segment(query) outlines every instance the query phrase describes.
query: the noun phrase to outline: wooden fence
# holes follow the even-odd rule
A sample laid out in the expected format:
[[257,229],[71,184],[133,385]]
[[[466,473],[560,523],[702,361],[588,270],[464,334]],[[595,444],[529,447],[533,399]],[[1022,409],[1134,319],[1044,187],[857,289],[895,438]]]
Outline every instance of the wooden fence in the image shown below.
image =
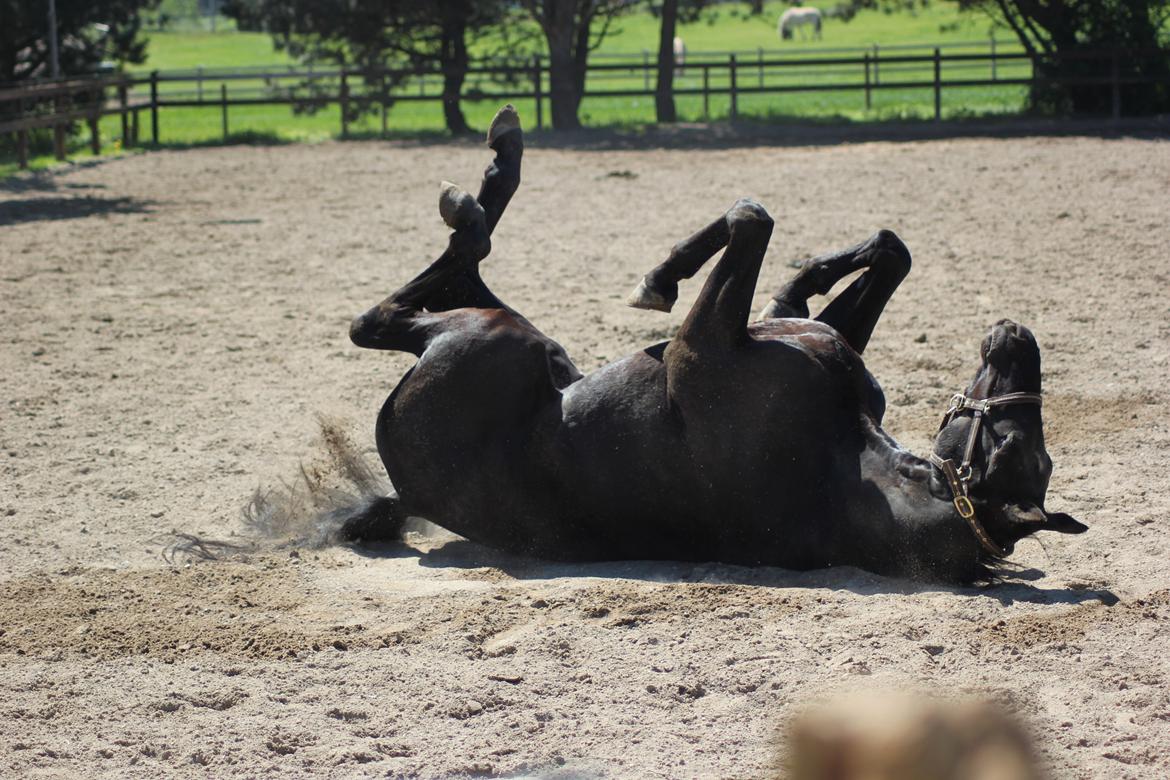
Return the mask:
[[[349,137],[351,122],[361,108],[380,110],[383,132],[387,131],[390,106],[403,102],[441,102],[441,74],[432,70],[364,71],[305,67],[154,72],[147,77],[120,76],[33,83],[0,89],[0,133],[17,133],[19,164],[27,165],[29,130],[54,127],[56,154],[63,159],[65,131],[69,123],[87,121],[95,154],[100,151],[99,118],[113,114],[121,115],[123,144],[138,144],[141,111],[149,114],[151,143],[160,143],[160,112],[168,108],[202,108],[220,111],[223,137],[229,137],[229,113],[232,106],[281,105],[308,107],[340,106],[340,136]],[[1122,50],[1082,52],[1071,58],[1083,63],[1079,75],[1055,77],[1053,64],[1021,52],[993,46],[986,51],[945,53],[937,46],[925,53],[891,53],[891,47],[824,57],[824,51],[805,57],[767,53],[692,54],[676,70],[674,96],[701,97],[704,117],[709,117],[712,96],[727,97],[730,120],[738,119],[740,98],[748,95],[853,91],[871,108],[874,93],[884,90],[931,90],[934,119],[941,119],[943,92],[988,86],[1097,86],[1110,92],[1113,118],[1123,115],[1122,92],[1125,85],[1153,83],[1153,79],[1136,75],[1135,64],[1145,57],[1165,54]],[[550,70],[546,59],[536,55],[530,62],[475,66],[469,69],[461,101],[500,101],[529,99],[535,102],[535,128],[543,128]],[[600,58],[588,66],[585,98],[653,96],[657,64],[644,57]]]

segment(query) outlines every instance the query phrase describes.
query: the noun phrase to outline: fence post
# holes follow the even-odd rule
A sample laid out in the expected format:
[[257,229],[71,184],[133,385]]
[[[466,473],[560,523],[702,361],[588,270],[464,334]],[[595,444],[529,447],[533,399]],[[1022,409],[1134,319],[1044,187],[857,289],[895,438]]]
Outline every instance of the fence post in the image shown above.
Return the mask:
[[1113,49],[1111,53],[1111,86],[1112,108],[1112,117],[1114,121],[1120,120],[1121,116],[1121,102],[1120,79],[1119,57],[1117,49]]
[[124,79],[119,85],[118,91],[119,99],[121,127],[121,138],[123,146],[129,146],[128,99],[128,88]]
[[341,76],[339,102],[341,118],[341,135],[342,139],[348,139],[348,106],[349,90],[347,76],[346,72],[342,69]]
[[993,81],[997,80],[997,44],[995,36],[993,34],[990,40],[991,62],[991,78]]
[[540,53],[533,56],[533,63],[532,78],[534,86],[536,129],[542,129],[543,123],[543,75],[541,57]]
[[871,66],[870,55],[867,51],[864,56],[864,79],[865,101],[865,107],[867,111],[871,109],[871,92],[870,69]]
[[709,120],[710,115],[709,108],[709,65],[704,65],[702,69],[703,109],[703,114],[704,120]]
[[101,151],[99,122],[101,114],[101,105],[103,97],[102,88],[99,86],[92,91],[92,112],[89,119],[91,139],[91,152],[96,156],[100,155]]
[[27,129],[21,129],[17,135],[18,157],[19,168],[23,170],[28,168],[29,158],[29,133]]
[[228,110],[227,89],[226,82],[221,82],[221,112],[223,140],[226,142],[229,136],[228,119]]
[[[17,134],[17,144],[18,162],[20,169],[27,169],[29,156],[29,134],[27,129],[20,129]],[[23,118],[25,111],[25,102],[24,98],[20,98],[18,105],[18,116]]]
[[159,117],[158,94],[159,72],[160,71],[156,70],[151,73],[150,87],[151,101],[150,105],[151,113],[152,143],[157,146],[159,142]]
[[[66,125],[58,124],[54,126],[54,149],[56,160],[66,160],[65,140],[66,136]],[[65,103],[65,95],[58,95],[54,100],[54,113],[59,114],[64,113]]]
[[730,110],[729,117],[731,121],[735,121],[738,115],[737,98],[737,67],[736,56],[733,52],[729,58],[730,92]]
[[941,120],[941,56],[939,47],[935,47],[934,52],[934,119],[937,121]]
[[381,137],[386,137],[388,130],[388,94],[386,82],[386,75],[384,71],[380,77],[381,122]]

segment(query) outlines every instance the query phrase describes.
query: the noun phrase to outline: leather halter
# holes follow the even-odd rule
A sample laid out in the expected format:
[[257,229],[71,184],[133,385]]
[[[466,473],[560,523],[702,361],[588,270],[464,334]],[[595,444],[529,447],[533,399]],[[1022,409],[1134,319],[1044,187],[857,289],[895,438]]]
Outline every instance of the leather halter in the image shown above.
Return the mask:
[[987,399],[971,399],[958,392],[953,396],[940,424],[939,433],[943,430],[957,414],[966,411],[974,412],[961,464],[957,467],[952,459],[943,459],[934,452],[929,453],[929,462],[940,470],[948,483],[953,497],[953,503],[958,513],[967,523],[983,547],[992,554],[1001,557],[1006,555],[1007,551],[996,544],[976,517],[975,509],[968,495],[968,488],[972,475],[972,462],[980,431],[983,416],[995,407],[1023,403],[1043,404],[1039,393],[1014,392]]

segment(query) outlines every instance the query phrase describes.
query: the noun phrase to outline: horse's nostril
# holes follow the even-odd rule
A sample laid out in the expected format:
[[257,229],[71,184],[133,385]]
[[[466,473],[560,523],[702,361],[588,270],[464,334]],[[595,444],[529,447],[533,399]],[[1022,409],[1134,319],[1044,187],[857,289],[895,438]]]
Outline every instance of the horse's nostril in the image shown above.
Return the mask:
[[356,345],[363,346],[361,341],[366,322],[366,316],[363,314],[354,318],[351,323],[349,333],[350,340]]

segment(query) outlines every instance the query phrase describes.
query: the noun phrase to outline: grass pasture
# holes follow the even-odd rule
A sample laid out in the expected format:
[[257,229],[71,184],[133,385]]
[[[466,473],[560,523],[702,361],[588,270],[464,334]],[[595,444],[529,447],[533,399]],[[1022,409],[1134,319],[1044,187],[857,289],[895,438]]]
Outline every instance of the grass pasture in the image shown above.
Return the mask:
[[[928,55],[936,44],[945,52],[986,51],[992,30],[986,17],[960,13],[954,2],[939,2],[913,12],[863,11],[849,22],[827,17],[821,40],[780,41],[774,28],[785,3],[768,3],[762,17],[749,17],[746,4],[722,4],[695,22],[679,26],[691,65],[676,73],[676,89],[701,90],[704,76],[695,63],[713,63],[707,79],[711,89],[726,89],[730,81],[725,64],[731,51],[745,64],[763,58],[860,57],[864,50],[890,55]],[[926,119],[933,116],[932,65],[927,63],[884,64],[874,80],[922,82],[923,88],[874,89],[868,108],[861,88],[865,74],[860,66],[740,67],[738,85],[740,89],[818,84],[856,84],[856,90],[740,94],[737,115],[746,120],[857,122]],[[148,61],[131,69],[135,73],[262,68],[283,69],[296,64],[276,48],[268,34],[239,32],[222,23],[217,32],[195,29],[149,33]],[[159,89],[165,96],[207,99],[211,105],[198,108],[164,108],[160,113],[160,144],[199,145],[224,142],[223,118],[218,103],[222,83],[233,97],[259,96],[274,85],[257,80],[216,81],[210,74],[203,82],[163,82]],[[593,63],[634,62],[632,70],[591,72],[586,91],[651,89],[659,20],[644,12],[623,17],[592,59]],[[227,140],[298,142],[323,140],[341,134],[339,108],[332,105],[314,113],[296,113],[287,105],[230,107]],[[1007,85],[943,90],[942,114],[949,119],[1018,113],[1024,105],[1025,87]],[[586,97],[579,112],[584,125],[638,127],[655,121],[654,99],[648,96]],[[442,133],[444,126],[438,102],[397,102],[390,107],[386,123],[390,135]],[[501,100],[512,99],[530,124],[535,121],[533,100],[506,97],[507,88],[472,74],[465,87],[469,94],[504,95],[464,101],[464,109],[472,126],[484,127]],[[681,121],[726,120],[730,115],[729,96],[690,94],[675,98]],[[945,64],[942,79],[989,77],[989,63]],[[107,154],[122,143],[119,118],[107,117],[101,125]],[[376,112],[349,126],[354,136],[381,135],[382,119]],[[435,78],[403,85],[404,92],[437,95],[441,86]],[[998,65],[999,78],[1026,76],[1027,62]],[[996,43],[1001,52],[1019,49],[1002,29]],[[140,138],[149,140],[149,119],[143,112]],[[34,159],[35,167],[50,164],[53,158],[44,156]],[[79,156],[87,155],[80,137],[75,145]],[[514,90],[529,91],[531,83],[523,82]],[[12,165],[0,161],[0,174]]]

